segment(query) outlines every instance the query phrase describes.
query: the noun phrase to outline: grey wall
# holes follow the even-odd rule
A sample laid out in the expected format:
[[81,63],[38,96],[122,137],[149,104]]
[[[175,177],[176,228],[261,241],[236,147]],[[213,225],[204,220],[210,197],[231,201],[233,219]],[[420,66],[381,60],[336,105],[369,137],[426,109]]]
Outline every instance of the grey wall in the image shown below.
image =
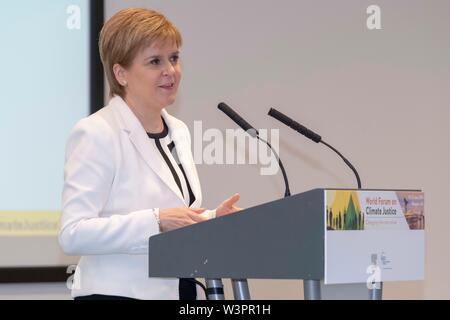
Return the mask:
[[[275,107],[315,130],[347,156],[359,170],[364,188],[420,188],[426,192],[426,280],[419,282],[386,284],[386,298],[450,298],[450,283],[445,276],[445,268],[450,264],[450,256],[446,245],[450,239],[446,229],[450,222],[446,207],[447,183],[450,179],[449,121],[450,117],[450,23],[447,14],[450,10],[450,1],[419,0],[271,1],[267,0],[223,1],[194,0],[134,1],[107,0],[106,11],[108,17],[123,7],[136,6],[152,8],[161,11],[178,26],[185,38],[182,51],[183,79],[178,102],[167,110],[188,123],[193,134],[194,120],[201,120],[204,128],[236,128],[217,108],[217,102],[226,101],[257,128],[280,128],[280,154],[290,178],[291,190],[296,193],[320,186],[341,187],[355,187],[355,180],[350,170],[330,151],[305,139],[265,115],[270,107]],[[283,186],[281,175],[261,176],[258,165],[202,165],[198,166],[206,206],[212,208],[235,191],[242,194],[240,205],[244,207],[259,204],[282,196]],[[301,298],[300,283],[288,281],[252,281],[254,296],[261,298]],[[366,8],[372,4],[380,5],[382,12],[382,30],[369,31],[366,26]]]
[[[426,194],[426,276],[424,281],[405,283],[389,283],[385,285],[385,298],[450,299],[450,282],[445,275],[450,259],[448,250],[450,218],[446,209],[447,183],[450,179],[450,153],[448,141],[450,128],[447,124],[450,117],[450,21],[447,15],[450,10],[450,2],[445,0],[420,0],[270,1],[266,0],[222,1],[193,0],[135,1],[106,0],[106,13],[108,17],[123,7],[137,6],[159,9],[180,28],[184,38],[182,53],[183,80],[178,102],[167,110],[186,122],[193,132],[194,120],[202,120],[203,129],[216,128],[223,130],[236,127],[216,107],[218,102],[225,100],[257,128],[280,128],[280,154],[290,178],[292,193],[298,193],[316,187],[355,187],[355,180],[350,170],[330,151],[305,139],[265,115],[270,107],[275,107],[320,133],[324,139],[342,151],[359,170],[365,188],[421,188]],[[242,198],[239,204],[244,208],[281,197],[283,192],[281,175],[261,176],[258,165],[202,165],[198,166],[204,195],[204,206],[212,208],[234,192],[241,192]],[[301,283],[296,281],[259,280],[250,282],[254,299],[302,299]],[[380,5],[382,12],[382,30],[369,31],[366,27],[366,8],[372,4]]]

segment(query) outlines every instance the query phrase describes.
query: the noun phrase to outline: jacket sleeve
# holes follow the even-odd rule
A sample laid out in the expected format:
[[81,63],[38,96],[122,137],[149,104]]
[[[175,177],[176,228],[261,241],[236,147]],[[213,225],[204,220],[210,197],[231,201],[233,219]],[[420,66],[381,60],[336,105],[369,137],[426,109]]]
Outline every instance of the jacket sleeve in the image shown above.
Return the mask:
[[59,241],[64,252],[69,255],[135,254],[145,254],[148,250],[148,239],[151,235],[159,233],[159,227],[155,215],[159,208],[150,208],[146,210],[130,212],[123,215],[114,215],[107,217],[100,217],[100,213],[103,209],[109,197],[115,174],[113,135],[112,128],[101,118],[86,118],[77,123],[67,140],[64,173],[64,184],[62,196],[62,211]]

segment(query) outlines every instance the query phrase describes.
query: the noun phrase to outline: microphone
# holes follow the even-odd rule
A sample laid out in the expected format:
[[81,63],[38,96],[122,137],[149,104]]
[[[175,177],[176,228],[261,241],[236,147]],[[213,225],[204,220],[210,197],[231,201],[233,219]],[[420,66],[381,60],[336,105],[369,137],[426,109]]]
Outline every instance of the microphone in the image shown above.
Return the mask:
[[357,181],[358,189],[361,189],[361,183],[359,175],[357,171],[353,165],[336,149],[324,141],[323,141],[321,136],[310,130],[294,120],[273,108],[271,108],[267,114],[283,123],[308,138],[317,143],[321,143],[325,145],[338,154],[354,173]]
[[297,131],[301,134],[312,140],[317,143],[321,142],[322,139],[321,136],[303,126],[297,122],[280,112],[275,109],[271,108],[268,114],[286,125]]
[[222,111],[230,118],[240,127],[254,138],[259,136],[259,132],[245,120],[240,116],[231,108],[226,104],[222,102],[218,104],[218,109]]
[[281,169],[285,185],[285,192],[284,197],[288,197],[291,195],[289,185],[288,179],[283,165],[276,151],[272,147],[269,142],[259,137],[259,132],[245,120],[239,115],[230,107],[222,102],[218,104],[218,109],[225,113],[228,117],[232,119],[234,122],[251,136],[265,143],[271,150],[275,156],[279,164],[280,169]]

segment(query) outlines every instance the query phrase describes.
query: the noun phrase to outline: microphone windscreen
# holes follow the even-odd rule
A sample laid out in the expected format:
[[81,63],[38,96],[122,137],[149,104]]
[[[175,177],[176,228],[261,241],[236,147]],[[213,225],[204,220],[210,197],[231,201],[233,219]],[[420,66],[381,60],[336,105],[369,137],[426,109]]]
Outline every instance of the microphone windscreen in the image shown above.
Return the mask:
[[259,136],[259,132],[252,126],[240,116],[230,107],[226,104],[226,103],[222,102],[218,104],[218,109],[225,113],[225,114],[233,120],[236,124],[253,137]]
[[305,127],[299,123],[290,118],[277,110],[273,108],[271,108],[267,114],[271,116],[303,135],[317,143],[318,143],[322,140],[321,136],[310,130]]

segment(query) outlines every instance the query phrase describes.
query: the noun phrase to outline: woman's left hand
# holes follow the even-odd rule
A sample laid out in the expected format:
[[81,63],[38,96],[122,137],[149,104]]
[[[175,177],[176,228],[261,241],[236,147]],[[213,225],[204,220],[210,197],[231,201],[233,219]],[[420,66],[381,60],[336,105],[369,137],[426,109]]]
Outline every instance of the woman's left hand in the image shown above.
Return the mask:
[[222,202],[216,209],[216,217],[219,217],[237,212],[238,211],[242,210],[243,209],[235,206],[233,205],[240,199],[240,195],[237,193],[231,197]]

